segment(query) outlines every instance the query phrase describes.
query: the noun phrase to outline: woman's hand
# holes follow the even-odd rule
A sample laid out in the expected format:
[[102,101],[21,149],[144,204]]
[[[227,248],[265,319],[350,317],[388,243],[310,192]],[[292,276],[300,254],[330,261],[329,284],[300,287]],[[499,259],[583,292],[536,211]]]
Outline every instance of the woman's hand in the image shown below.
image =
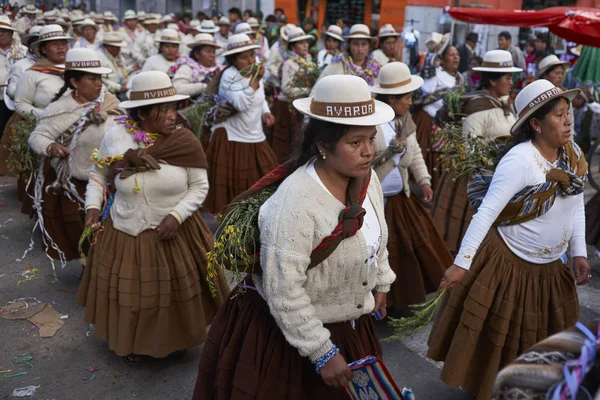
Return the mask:
[[431,202],[433,198],[433,192],[430,185],[426,184],[422,185],[421,184],[422,194],[423,200],[427,203]]
[[577,286],[579,286],[587,284],[591,278],[591,269],[588,262],[586,258],[582,257],[573,257],[573,268]]
[[453,265],[446,270],[444,277],[443,277],[438,290],[445,288],[452,288],[455,284],[460,283],[464,276],[466,272],[466,270],[455,265]]
[[352,373],[343,356],[339,352],[324,365],[320,372],[320,375],[327,385],[338,388],[342,388],[348,385],[352,378]]
[[270,127],[274,125],[275,121],[275,117],[270,113],[265,113],[263,116],[263,120],[266,126],[266,127]]
[[56,158],[62,158],[66,157],[70,154],[69,149],[68,147],[61,145],[57,143],[53,143],[50,147],[50,153],[51,157]]
[[375,307],[372,313],[374,314],[378,312],[379,310],[381,313],[381,319],[385,318],[387,315],[386,303],[387,297],[387,293],[376,292],[375,297]]
[[394,153],[398,154],[399,153],[403,153],[406,149],[407,143],[406,138],[402,137],[398,138],[393,138],[390,142],[389,146],[393,152]]
[[179,222],[173,215],[169,214],[163,219],[161,223],[157,229],[158,234],[157,235],[158,240],[167,240],[172,239],[175,235],[180,226]]
[[97,209],[90,209],[86,212],[85,221],[85,226],[94,225],[92,226],[96,227],[99,225],[99,221],[101,216],[101,211]]

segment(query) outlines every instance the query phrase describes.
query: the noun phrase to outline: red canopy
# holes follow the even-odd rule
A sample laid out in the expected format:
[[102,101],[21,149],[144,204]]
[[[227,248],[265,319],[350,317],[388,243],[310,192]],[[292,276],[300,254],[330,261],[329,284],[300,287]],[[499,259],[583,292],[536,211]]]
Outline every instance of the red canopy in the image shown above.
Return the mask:
[[480,24],[527,27],[548,27],[552,33],[569,41],[589,46],[600,47],[600,9],[579,7],[552,7],[537,11],[531,10],[506,10],[452,7],[447,9],[449,15],[458,20]]

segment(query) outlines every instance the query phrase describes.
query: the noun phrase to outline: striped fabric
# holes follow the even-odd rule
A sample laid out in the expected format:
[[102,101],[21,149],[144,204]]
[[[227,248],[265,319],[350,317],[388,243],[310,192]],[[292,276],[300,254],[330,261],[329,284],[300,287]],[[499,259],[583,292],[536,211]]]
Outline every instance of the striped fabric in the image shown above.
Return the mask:
[[369,399],[370,400],[405,400],[393,379],[385,366],[381,360],[373,356],[369,356],[348,365],[353,373],[352,382],[345,389],[350,399],[357,400]]
[[[547,182],[526,187],[521,190],[513,197],[495,222],[494,226],[503,226],[520,224],[539,217],[545,214],[551,209],[558,194],[565,195],[577,195],[583,192],[587,174],[587,163],[580,148],[574,142],[570,142],[561,150],[559,168],[549,171],[546,177]],[[493,172],[488,170],[480,170],[472,174],[468,184],[467,191],[470,206],[477,211],[488,191],[493,178]]]

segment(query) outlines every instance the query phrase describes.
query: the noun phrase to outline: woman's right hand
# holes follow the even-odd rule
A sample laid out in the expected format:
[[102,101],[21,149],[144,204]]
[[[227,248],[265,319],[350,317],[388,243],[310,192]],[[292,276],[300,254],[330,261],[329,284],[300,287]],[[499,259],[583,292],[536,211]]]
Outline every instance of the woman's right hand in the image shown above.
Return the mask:
[[56,158],[62,158],[66,157],[70,154],[69,149],[68,147],[61,145],[57,143],[55,143],[50,146],[50,153],[51,157]]
[[446,288],[451,288],[458,283],[460,283],[464,276],[466,272],[466,270],[455,265],[453,265],[447,269],[442,279],[438,290]]
[[339,352],[324,365],[320,372],[320,375],[327,385],[339,388],[345,388],[352,379],[352,373],[343,356]]
[[85,225],[87,226],[92,225],[96,226],[100,223],[99,222],[101,215],[101,211],[97,209],[89,209],[86,214],[85,221]]

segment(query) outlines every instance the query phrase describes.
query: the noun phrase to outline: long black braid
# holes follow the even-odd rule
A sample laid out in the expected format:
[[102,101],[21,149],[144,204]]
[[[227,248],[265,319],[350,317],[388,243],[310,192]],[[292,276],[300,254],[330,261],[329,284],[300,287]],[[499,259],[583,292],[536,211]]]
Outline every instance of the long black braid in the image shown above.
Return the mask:
[[64,80],[65,82],[63,86],[57,93],[52,100],[51,103],[56,101],[62,97],[68,89],[75,90],[75,87],[71,83],[71,79],[79,80],[87,73],[80,71],[65,71],[64,76]]

